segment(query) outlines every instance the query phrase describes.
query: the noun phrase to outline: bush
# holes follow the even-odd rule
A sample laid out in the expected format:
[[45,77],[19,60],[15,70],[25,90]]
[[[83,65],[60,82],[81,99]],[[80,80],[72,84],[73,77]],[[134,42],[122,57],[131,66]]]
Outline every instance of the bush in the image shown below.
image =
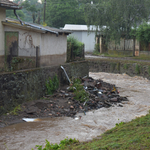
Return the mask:
[[49,78],[46,82],[46,94],[51,95],[58,89],[59,85],[59,81],[57,76],[56,74],[52,80],[49,76]]
[[71,46],[73,50],[73,54],[76,56],[81,56],[82,52],[82,48],[84,44],[83,43],[78,41],[75,37],[71,36],[68,36],[67,39],[67,43],[70,44],[71,42]]
[[132,30],[131,34],[137,37],[136,38],[136,39],[141,42],[142,45],[146,47],[148,47],[148,45],[150,42],[150,25],[148,23],[144,23],[142,24],[136,29]]

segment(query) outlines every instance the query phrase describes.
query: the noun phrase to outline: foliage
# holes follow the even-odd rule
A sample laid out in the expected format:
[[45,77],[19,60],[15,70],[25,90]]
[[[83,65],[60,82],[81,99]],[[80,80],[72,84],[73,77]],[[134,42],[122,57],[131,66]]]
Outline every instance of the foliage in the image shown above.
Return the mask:
[[130,149],[135,150],[139,149],[140,150],[142,149],[149,150],[150,144],[150,121],[150,114],[147,115],[142,117],[141,117],[131,121],[132,122],[124,123],[122,122],[117,125],[112,129],[107,131],[99,137],[89,142],[77,143],[76,145],[72,144],[63,148],[65,150],[71,150],[69,149],[78,150],[86,150],[84,149],[93,150],[113,150],[120,149],[118,150],[123,150],[127,149],[128,150]]
[[140,66],[137,64],[136,63],[135,70],[136,74],[140,74]]
[[150,5],[150,1],[148,0],[122,0],[98,0],[97,3],[92,4],[92,5],[89,3],[87,3],[85,9],[85,13],[86,23],[89,25],[95,25],[103,34],[107,38],[104,40],[108,41],[111,40],[115,40],[116,42],[120,41],[120,37],[122,37],[128,39],[130,38],[130,34],[132,26],[133,27],[135,27],[144,20],[147,21],[149,17],[150,8],[149,10]]
[[40,24],[41,20],[41,13],[43,5],[42,4],[37,1],[39,0],[26,0],[22,2],[21,5],[22,6],[23,6],[25,10],[23,11],[28,15],[26,16],[31,16],[32,17],[32,21],[33,23],[37,23]]
[[46,87],[46,93],[50,95],[51,95],[58,89],[59,85],[59,81],[57,76],[56,74],[52,80],[49,76],[49,78],[50,79],[46,80],[46,85],[45,83]]
[[147,48],[148,46],[148,45],[150,42],[150,25],[148,23],[144,22],[144,23],[140,25],[137,29],[132,30],[132,35],[136,36],[136,39],[141,42],[141,44],[146,46]]
[[20,105],[16,106],[10,113],[12,115],[18,115],[18,112],[22,110],[21,109]]
[[[13,19],[17,19],[17,18],[14,13],[14,10],[6,10],[6,17],[13,18]],[[23,20],[25,19],[25,15],[22,10],[18,10],[16,11],[18,16]]]
[[89,100],[89,95],[84,89],[83,85],[81,85],[81,83],[80,79],[74,79],[73,84],[70,88],[70,90],[74,92],[75,96],[74,98],[77,100],[79,100],[81,102],[86,102],[84,101]]
[[58,150],[64,148],[64,146],[67,146],[74,143],[78,143],[79,141],[75,139],[71,139],[70,137],[70,139],[66,138],[64,140],[60,141],[60,144],[50,144],[50,143],[47,139],[46,142],[45,148],[42,149],[42,146],[41,145],[37,145],[35,146],[39,149],[38,150]]
[[71,47],[73,50],[74,55],[77,56],[81,56],[82,52],[83,43],[78,41],[74,36],[68,36],[67,39],[67,44],[70,44],[71,42]]
[[116,123],[116,126],[121,126],[125,123],[123,122],[118,123],[120,124]]
[[84,18],[83,11],[82,7],[79,5],[78,1],[74,0],[47,0],[46,5],[46,23],[50,26],[57,27],[62,27],[66,24],[85,24]]

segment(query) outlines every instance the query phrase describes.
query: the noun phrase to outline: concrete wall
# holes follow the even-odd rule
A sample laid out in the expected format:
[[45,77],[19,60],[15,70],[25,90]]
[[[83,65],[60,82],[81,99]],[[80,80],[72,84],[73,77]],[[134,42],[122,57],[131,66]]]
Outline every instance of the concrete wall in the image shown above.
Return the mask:
[[40,66],[57,65],[61,64],[66,62],[67,43],[67,35],[60,35],[56,36],[55,34],[48,33],[46,34],[42,34],[41,39],[41,44],[40,57],[41,55],[40,60]]
[[95,39],[95,32],[88,32],[90,33],[86,32],[83,31],[82,34],[82,41],[85,45],[85,52],[93,52],[95,47],[95,42],[96,44]]
[[149,61],[148,63],[145,62],[125,60],[113,60],[113,59],[93,60],[95,59],[91,60],[92,59],[88,60],[89,64],[89,71],[92,72],[100,72],[117,73],[125,73],[131,76],[142,76],[148,78],[146,79],[150,79],[150,65]]
[[[1,82],[0,91],[0,114],[8,112],[18,105],[24,103],[22,102],[28,101],[35,100],[40,98],[46,94],[46,87],[45,85],[46,81],[49,77],[53,78],[55,74],[57,74],[59,79],[60,83],[66,83],[67,81],[66,77],[63,71],[60,67],[60,66],[52,66],[50,67],[46,67],[29,70],[18,71],[10,73],[0,74],[0,84]],[[67,73],[70,78],[75,77],[83,77],[89,74],[88,62],[84,61],[80,62],[70,63],[63,65],[63,66],[66,70]]]
[[89,32],[87,31],[71,31],[74,32],[70,35],[73,36],[81,42],[85,44],[85,52],[93,52],[95,47],[95,42],[96,44],[95,39],[95,32],[94,31],[92,32],[87,33]]
[[4,21],[6,17],[6,10],[4,8],[0,8],[0,67],[3,67],[4,65],[4,29],[2,24],[1,21]]

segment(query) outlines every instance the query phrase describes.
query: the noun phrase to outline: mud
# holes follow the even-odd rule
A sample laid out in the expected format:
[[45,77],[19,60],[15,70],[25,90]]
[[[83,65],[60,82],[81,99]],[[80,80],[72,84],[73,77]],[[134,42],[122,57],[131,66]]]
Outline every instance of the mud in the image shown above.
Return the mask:
[[117,86],[121,96],[125,96],[129,98],[129,102],[125,101],[122,108],[115,105],[114,107],[104,108],[87,112],[85,116],[84,113],[77,113],[76,115],[81,117],[81,119],[76,120],[73,118],[68,117],[46,118],[38,122],[22,123],[16,124],[0,129],[0,149],[19,150],[28,150],[35,147],[36,144],[40,145],[44,145],[46,139],[53,143],[59,143],[63,139],[67,137],[72,138],[76,138],[81,141],[85,141],[90,140],[94,138],[107,130],[115,126],[115,124],[121,122],[121,121],[126,122],[130,121],[135,118],[147,114],[150,108],[150,99],[149,101],[150,93],[150,81],[141,77],[130,77],[125,74],[121,75],[119,74],[97,73],[90,73],[90,77],[91,76],[96,79],[101,79],[105,81],[116,85]]

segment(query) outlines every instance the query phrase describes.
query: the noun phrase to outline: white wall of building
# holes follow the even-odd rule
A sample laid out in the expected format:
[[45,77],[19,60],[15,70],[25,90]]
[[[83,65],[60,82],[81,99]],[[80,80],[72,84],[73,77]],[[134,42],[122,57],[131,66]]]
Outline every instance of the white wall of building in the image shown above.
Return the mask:
[[82,31],[82,41],[85,45],[85,52],[93,52],[94,51],[95,43],[95,32],[91,32],[89,33],[86,31]]
[[95,43],[96,43],[95,40],[95,32],[89,32],[88,34],[88,31],[71,31],[74,32],[69,35],[70,36],[74,36],[76,39],[85,44],[85,52],[93,52],[94,51]]
[[41,55],[56,55],[56,54],[58,55],[65,54],[67,50],[67,36],[65,35],[60,35],[56,36],[56,34],[46,33],[48,34],[42,34],[41,39]]
[[0,55],[4,55],[4,29],[2,24],[1,21],[4,21],[6,17],[6,12],[5,14],[6,10],[4,8],[0,8]]

